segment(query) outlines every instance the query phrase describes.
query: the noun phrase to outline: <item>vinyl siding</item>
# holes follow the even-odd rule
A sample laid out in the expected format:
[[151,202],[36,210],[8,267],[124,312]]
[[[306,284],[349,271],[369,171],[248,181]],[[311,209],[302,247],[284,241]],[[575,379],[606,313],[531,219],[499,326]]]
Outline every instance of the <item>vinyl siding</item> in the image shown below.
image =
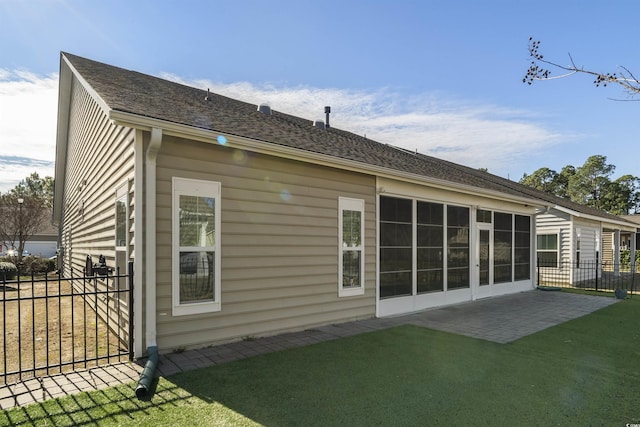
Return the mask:
[[572,258],[572,249],[571,216],[568,214],[554,209],[548,213],[536,215],[536,235],[551,234],[558,234],[559,268],[542,268],[538,271],[537,276],[540,285],[546,285],[548,280],[551,280],[552,284],[560,282],[570,284],[572,279],[573,269],[565,267],[565,263],[571,262]]
[[571,228],[571,219],[570,215],[560,211],[552,210],[552,212],[548,214],[539,214],[536,218],[536,235],[545,234],[552,234],[556,233],[559,235],[558,242],[560,254],[559,259],[560,262],[568,262],[572,260],[571,251],[572,251]]
[[[597,222],[580,220],[576,219],[573,224],[575,233],[577,229],[580,229],[580,238],[581,254],[580,258],[581,262],[595,263],[596,257],[596,237],[600,232],[600,228]],[[577,239],[577,235],[573,237]]]
[[[115,190],[124,184],[132,188],[131,183],[134,175],[133,130],[113,125],[102,110],[78,81],[74,79],[72,83],[66,160],[65,183],[64,187],[62,233],[63,271],[65,277],[83,275],[87,256],[91,256],[93,264],[97,262],[100,255],[104,255],[108,266],[115,267]],[[110,296],[107,301],[101,299],[97,302],[99,313],[103,316],[127,309],[116,297]],[[128,326],[126,322],[119,324],[122,328],[120,336],[126,342],[128,338]],[[134,224],[133,209],[130,209],[130,228]],[[97,281],[98,290],[105,290],[105,283]],[[127,274],[126,268],[120,274]],[[115,325],[112,318],[110,325]],[[128,199],[133,200],[132,193]],[[96,302],[89,301],[92,306]],[[110,280],[110,286],[115,284]]]
[[[63,236],[72,235],[71,241],[65,238],[65,274],[69,274],[71,269],[77,274],[83,271],[87,254],[96,260],[100,254],[105,255],[108,265],[115,266],[115,192],[117,188],[134,179],[134,158],[133,143],[134,133],[131,129],[113,125],[83,87],[74,79],[71,99],[66,178],[64,193]],[[133,209],[130,209],[130,229],[134,224]]]
[[[196,347],[249,336],[256,336],[375,316],[375,178],[368,176],[263,155],[247,153],[230,148],[169,137],[165,137],[158,157],[157,210],[157,293],[158,345],[161,352],[183,347]],[[221,311],[208,314],[172,316],[171,253],[171,181],[173,176],[221,182],[221,192]],[[338,298],[338,200],[339,196],[365,199],[365,295]]]
[[613,258],[614,232],[603,232],[602,241],[602,262],[612,266],[614,256]]

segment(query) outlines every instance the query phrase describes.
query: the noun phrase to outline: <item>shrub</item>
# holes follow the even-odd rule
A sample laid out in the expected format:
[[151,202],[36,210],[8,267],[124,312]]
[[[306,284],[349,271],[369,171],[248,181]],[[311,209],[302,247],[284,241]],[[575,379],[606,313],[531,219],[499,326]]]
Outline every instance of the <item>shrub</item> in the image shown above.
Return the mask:
[[16,265],[10,262],[0,262],[0,279],[7,280],[12,280],[16,278],[18,270],[17,269]]
[[28,256],[23,258],[22,274],[29,275],[34,274],[34,275],[46,273],[52,271],[56,269],[56,265],[55,260],[51,260],[47,258],[38,257],[32,256]]
[[[620,253],[620,263],[622,266],[629,267],[630,265],[630,261],[631,257],[630,250],[621,250]],[[636,254],[635,265],[640,265],[640,251],[636,251]]]

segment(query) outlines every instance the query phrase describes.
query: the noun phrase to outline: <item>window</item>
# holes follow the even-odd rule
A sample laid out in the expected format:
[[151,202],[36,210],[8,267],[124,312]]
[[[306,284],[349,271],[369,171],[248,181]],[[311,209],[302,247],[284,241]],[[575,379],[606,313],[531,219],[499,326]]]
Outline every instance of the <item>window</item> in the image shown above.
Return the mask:
[[530,216],[515,215],[515,219],[514,240],[515,244],[514,253],[514,280],[527,280],[531,278],[531,252],[530,247],[531,245]]
[[492,212],[488,210],[486,210],[478,209],[477,212],[476,217],[476,221],[479,223],[491,223],[492,221]]
[[220,197],[221,185],[217,182],[187,179],[174,177],[173,182],[172,211],[172,247],[173,315],[196,314],[220,310]]
[[423,202],[417,202],[417,294],[443,290],[443,274],[444,228],[444,209],[442,204]]
[[469,265],[470,260],[469,255],[469,208],[456,206],[447,206],[447,289],[464,288],[470,287],[469,272],[470,272]]
[[407,296],[470,287],[469,277],[469,226],[470,222],[469,207],[447,206],[443,204],[382,196],[380,196],[380,261],[380,274],[379,278],[381,299],[402,296]]
[[502,283],[512,281],[512,265],[513,229],[512,214],[496,212],[494,214],[495,223],[494,226],[494,283]]
[[[129,202],[128,185],[124,184],[116,190],[115,211],[115,252],[116,274],[119,276],[128,274],[127,263],[129,259],[128,249],[129,237]],[[114,283],[116,288],[118,297],[122,302],[128,302],[128,293],[126,289],[128,285],[126,277],[118,277]]]
[[537,255],[538,265],[542,267],[558,267],[558,234],[539,234],[537,237]]
[[127,199],[126,186],[118,190],[117,195],[115,210],[116,229],[115,238],[116,242],[115,243],[116,248],[126,248],[128,239],[127,234],[127,225],[128,221],[127,208]]
[[339,202],[339,295],[340,297],[347,296],[360,295],[364,294],[364,200],[345,198],[340,197]]
[[412,236],[413,218],[412,200],[387,197],[380,197],[380,204],[380,298],[412,295],[413,289],[412,280],[413,260],[413,240]]

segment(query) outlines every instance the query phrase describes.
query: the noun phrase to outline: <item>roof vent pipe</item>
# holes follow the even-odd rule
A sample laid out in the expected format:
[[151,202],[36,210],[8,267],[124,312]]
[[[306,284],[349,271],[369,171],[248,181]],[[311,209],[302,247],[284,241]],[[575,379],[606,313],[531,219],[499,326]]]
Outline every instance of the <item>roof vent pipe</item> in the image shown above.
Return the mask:
[[207,92],[207,94],[205,98],[204,97],[205,101],[209,101],[210,99],[210,91],[208,87]]
[[329,118],[331,111],[331,107],[329,106],[325,106],[325,110],[326,120],[326,128],[329,128],[330,126],[329,122]]
[[272,113],[270,105],[265,103],[263,103],[258,106],[257,111],[267,115],[271,115]]
[[320,120],[316,120],[313,122],[313,126],[319,129],[325,129],[325,125],[324,121]]

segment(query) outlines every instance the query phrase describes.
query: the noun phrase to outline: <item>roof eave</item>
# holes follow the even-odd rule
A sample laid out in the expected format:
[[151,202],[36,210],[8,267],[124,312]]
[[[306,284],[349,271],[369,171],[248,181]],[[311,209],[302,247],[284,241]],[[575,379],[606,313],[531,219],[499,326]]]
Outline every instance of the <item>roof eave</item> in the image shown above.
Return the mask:
[[59,79],[57,122],[55,163],[54,180],[54,197],[52,217],[53,224],[58,226],[62,223],[65,175],[69,119],[69,112],[71,101],[71,89],[72,73],[66,61],[62,60],[63,56],[61,56]]
[[69,121],[71,102],[71,91],[73,79],[77,79],[84,88],[107,115],[109,114],[110,108],[93,88],[76,69],[62,51],[60,57],[59,91],[58,98],[58,113],[56,143],[55,175],[54,188],[54,207],[52,217],[53,224],[58,226],[62,223],[65,180],[66,159],[68,146],[68,141]]
[[627,221],[621,220],[620,221],[579,212],[559,205],[555,205],[554,209],[566,213],[575,217],[600,222],[604,226],[614,226],[609,228],[615,228],[615,226],[619,226],[621,230],[628,231],[634,231],[638,227],[633,224]]
[[184,137],[208,143],[217,143],[217,137],[223,133],[229,146],[245,149],[255,152],[277,156],[300,161],[310,162],[321,165],[341,168],[346,170],[419,184],[427,184],[439,188],[457,191],[468,194],[480,194],[493,199],[525,204],[533,208],[546,208],[549,203],[533,198],[516,196],[501,192],[429,177],[423,175],[406,172],[324,154],[308,151],[271,142],[253,139],[214,130],[205,129],[117,110],[110,110],[109,117],[117,125],[126,126],[149,131],[153,128],[162,128],[164,134],[179,137]]

